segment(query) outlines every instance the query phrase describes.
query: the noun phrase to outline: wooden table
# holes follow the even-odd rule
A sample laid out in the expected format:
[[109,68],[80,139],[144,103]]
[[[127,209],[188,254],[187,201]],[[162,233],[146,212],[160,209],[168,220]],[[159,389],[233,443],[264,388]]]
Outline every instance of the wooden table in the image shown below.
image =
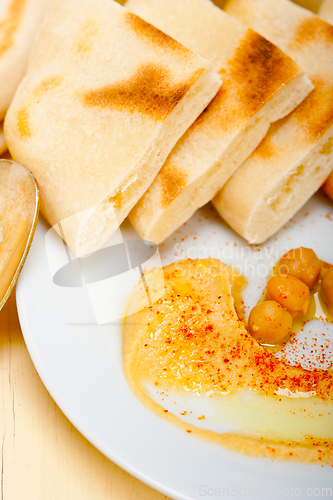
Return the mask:
[[2,462],[0,470],[0,500],[160,500],[168,498],[145,485],[122,470],[97,451],[72,425],[59,409],[43,385],[33,365],[24,342],[18,319],[14,292],[0,314],[0,387],[2,403],[0,413],[1,458]]

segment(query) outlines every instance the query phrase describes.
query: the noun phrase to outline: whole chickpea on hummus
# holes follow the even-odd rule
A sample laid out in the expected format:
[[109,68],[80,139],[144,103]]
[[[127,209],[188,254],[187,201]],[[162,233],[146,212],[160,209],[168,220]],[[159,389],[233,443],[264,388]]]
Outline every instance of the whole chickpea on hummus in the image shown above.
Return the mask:
[[[268,300],[255,307],[250,314],[248,332],[241,318],[240,290],[246,282],[231,269],[216,259],[190,260],[176,262],[164,268],[165,291],[162,298],[150,306],[131,316],[131,311],[143,297],[137,292],[131,302],[124,328],[124,366],[126,378],[135,394],[151,409],[188,432],[244,454],[288,460],[333,464],[333,370],[310,370],[288,365],[266,350],[256,339],[260,337],[260,343],[278,343],[288,332],[295,317],[305,314],[313,292],[302,294],[309,291],[308,285],[294,275],[298,273],[290,265],[289,274],[278,276],[288,280],[289,297],[280,297],[281,285],[270,283]],[[197,418],[201,425],[185,419],[192,412],[190,404],[185,410],[166,410],[162,403],[155,398],[152,391],[167,396],[168,391],[186,396],[195,395],[210,403],[229,427],[225,433],[210,430],[204,415]],[[323,290],[324,299],[329,305],[332,295],[332,281],[327,280],[327,289]],[[320,280],[321,264],[318,276],[310,282],[313,288],[324,280]],[[295,284],[296,300],[290,283]],[[303,257],[307,252],[299,252]]]

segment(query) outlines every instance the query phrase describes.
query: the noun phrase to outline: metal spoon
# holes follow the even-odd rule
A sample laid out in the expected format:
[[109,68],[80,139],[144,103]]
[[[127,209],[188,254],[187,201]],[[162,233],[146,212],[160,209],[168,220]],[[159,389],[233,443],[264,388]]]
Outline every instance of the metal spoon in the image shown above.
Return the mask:
[[0,159],[0,311],[4,305],[15,285],[23,266],[29,251],[33,238],[37,224],[39,209],[39,192],[37,184],[31,173],[24,167],[18,163],[5,159]]

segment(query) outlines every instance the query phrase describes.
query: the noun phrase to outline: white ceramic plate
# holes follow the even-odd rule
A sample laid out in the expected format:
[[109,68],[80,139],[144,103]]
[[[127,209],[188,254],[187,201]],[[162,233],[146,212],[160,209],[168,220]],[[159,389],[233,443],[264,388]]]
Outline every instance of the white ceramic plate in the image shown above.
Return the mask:
[[[117,322],[104,326],[95,325],[83,302],[82,290],[57,286],[53,282],[46,255],[45,236],[48,226],[41,220],[27,261],[17,287],[17,301],[20,321],[27,346],[37,370],[46,387],[60,408],[80,432],[104,454],[124,469],[154,488],[176,499],[194,499],[223,496],[245,496],[271,499],[287,496],[325,496],[321,488],[332,487],[332,468],[249,458],[223,449],[192,436],[162,420],[143,406],[130,391],[123,374],[122,357],[121,324]],[[197,212],[192,219],[160,246],[163,266],[177,259],[213,256],[227,263],[238,264],[251,281],[245,293],[246,307],[253,306],[264,288],[268,272],[285,250],[302,245],[313,248],[320,258],[333,264],[333,206],[322,195],[316,195],[279,233],[264,245],[250,247],[221,221],[210,205]],[[126,222],[121,229],[125,237],[133,237],[133,231]],[[118,279],[117,288],[123,286]]]

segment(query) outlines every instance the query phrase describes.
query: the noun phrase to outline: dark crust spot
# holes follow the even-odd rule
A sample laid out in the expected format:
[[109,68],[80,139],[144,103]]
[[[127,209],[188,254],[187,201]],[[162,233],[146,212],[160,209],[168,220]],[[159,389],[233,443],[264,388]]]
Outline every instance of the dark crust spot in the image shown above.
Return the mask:
[[[18,111],[17,116],[17,124],[19,133],[22,138],[26,138],[31,137],[32,133],[31,131],[29,113],[29,100],[25,106]],[[62,81],[62,77],[56,76],[51,76],[42,81],[34,90],[32,96],[33,99],[38,100],[45,93],[56,88],[60,85]]]
[[167,165],[162,168],[158,176],[158,180],[161,185],[161,202],[163,207],[167,207],[179,194],[184,188],[186,186],[187,176],[176,167],[177,166]]
[[233,56],[228,62],[226,68],[221,70],[220,73],[223,83],[218,93],[204,112],[196,123],[205,122],[207,132],[215,133],[216,130],[235,130],[254,115],[287,84],[301,72],[296,63],[275,46],[255,32],[248,30],[240,45]]
[[31,136],[31,131],[29,125],[29,117],[28,112],[26,107],[20,109],[17,114],[18,126],[18,130],[21,137],[22,138],[27,138]]
[[266,135],[266,136],[257,147],[254,152],[254,153],[258,155],[262,158],[268,159],[272,157],[273,156],[275,151],[273,147],[270,142],[268,135]]
[[138,36],[146,41],[166,50],[176,52],[183,56],[193,56],[192,52],[181,44],[165,33],[142,19],[138,16],[132,13],[128,12],[125,15],[125,20],[129,26],[136,34]]
[[56,76],[51,76],[42,81],[35,89],[34,92],[34,96],[39,96],[44,93],[54,89],[58,87],[61,83],[62,81],[62,77],[58,76],[54,75]]
[[315,141],[326,132],[327,129],[333,125],[333,85],[328,83],[324,75],[319,75],[311,79],[311,80],[315,87],[309,95],[296,109],[293,113],[293,117],[299,122],[303,130],[306,130],[310,141]]
[[315,16],[311,15],[312,16],[302,21],[296,30],[294,37],[291,43],[304,46],[306,43],[310,44],[316,42],[322,42],[324,41],[333,44],[333,26],[327,23],[319,18]]
[[0,56],[2,56],[6,51],[10,49],[14,42],[14,36],[20,24],[21,19],[25,9],[26,0],[12,0],[8,8],[8,16],[5,20],[0,23],[0,31],[1,35],[0,44]]
[[201,71],[195,72],[191,78],[184,82],[174,83],[168,70],[163,67],[152,64],[141,65],[134,75],[127,80],[123,80],[117,83],[98,89],[90,91],[84,95],[83,101],[85,105],[118,110],[125,110],[131,113],[138,112],[158,121],[162,121],[169,115],[184,96],[193,83],[198,77]]
[[252,114],[261,108],[262,104],[268,100],[280,90],[282,86],[291,81],[300,71],[299,67],[277,47],[264,38],[251,30],[249,30],[246,37],[244,38],[233,59],[230,63],[233,77],[240,86],[239,92],[241,92],[245,112]]

